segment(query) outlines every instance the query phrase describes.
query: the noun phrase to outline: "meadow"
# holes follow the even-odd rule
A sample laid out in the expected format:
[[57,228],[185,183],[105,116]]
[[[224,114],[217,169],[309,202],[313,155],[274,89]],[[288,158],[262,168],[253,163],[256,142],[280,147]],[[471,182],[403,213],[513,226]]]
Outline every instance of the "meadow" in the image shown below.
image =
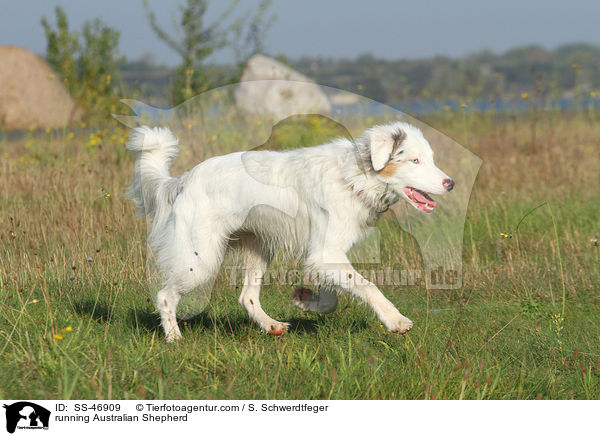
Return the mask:
[[[133,161],[124,148],[128,131],[114,122],[104,129],[83,125],[65,129],[1,133],[0,155],[0,399],[545,399],[600,399],[600,201],[600,127],[595,113],[581,110],[509,114],[491,112],[475,113],[460,108],[426,116],[426,123],[460,142],[483,160],[469,203],[463,247],[463,288],[456,290],[427,290],[422,286],[382,287],[383,293],[416,324],[405,337],[386,332],[367,308],[341,296],[339,310],[328,316],[303,313],[288,303],[291,285],[269,284],[262,291],[263,308],[273,317],[291,322],[291,331],[280,337],[265,336],[250,322],[237,301],[239,289],[230,285],[225,271],[219,276],[210,302],[204,313],[181,323],[183,340],[167,345],[146,286],[145,220],[136,220],[133,205],[122,198],[133,171]],[[382,267],[419,269],[422,261],[415,240],[386,215],[380,222]],[[316,139],[300,129],[291,143],[314,146]]]

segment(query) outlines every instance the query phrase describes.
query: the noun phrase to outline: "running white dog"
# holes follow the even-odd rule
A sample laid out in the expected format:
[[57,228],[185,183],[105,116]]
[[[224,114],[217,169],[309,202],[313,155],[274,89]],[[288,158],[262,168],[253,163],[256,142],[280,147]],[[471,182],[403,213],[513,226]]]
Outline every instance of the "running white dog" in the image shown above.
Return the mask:
[[261,307],[259,297],[262,278],[272,257],[280,251],[303,258],[306,268],[319,277],[320,296],[304,289],[295,292],[291,300],[302,309],[326,313],[335,310],[337,303],[336,291],[347,292],[370,306],[384,326],[392,332],[406,333],[412,326],[412,321],[402,315],[374,284],[365,279],[353,268],[346,255],[352,246],[365,238],[383,212],[402,197],[423,213],[432,213],[436,203],[427,193],[444,194],[454,189],[454,181],[435,166],[431,147],[419,129],[402,121],[370,128],[358,140],[338,139],[323,145],[283,152],[261,151],[240,152],[208,159],[180,177],[170,177],[169,166],[178,152],[178,139],[166,128],[135,128],[126,147],[137,155],[133,182],[127,194],[135,202],[140,216],[148,215],[151,220],[148,242],[165,277],[164,286],[157,294],[156,301],[167,340],[172,341],[181,336],[176,319],[176,309],[181,296],[208,281],[217,274],[228,247],[241,249],[245,265],[245,279],[239,302],[253,320],[267,333],[281,335],[290,324],[271,319]]

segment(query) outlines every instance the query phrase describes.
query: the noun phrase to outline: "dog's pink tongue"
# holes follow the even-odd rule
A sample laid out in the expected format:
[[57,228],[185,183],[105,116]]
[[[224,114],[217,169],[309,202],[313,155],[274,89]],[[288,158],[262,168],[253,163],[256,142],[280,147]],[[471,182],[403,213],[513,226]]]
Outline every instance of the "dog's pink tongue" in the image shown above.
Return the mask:
[[429,199],[422,194],[417,190],[416,189],[412,192],[414,197],[418,202],[427,204],[431,206],[435,206],[436,202],[433,200]]

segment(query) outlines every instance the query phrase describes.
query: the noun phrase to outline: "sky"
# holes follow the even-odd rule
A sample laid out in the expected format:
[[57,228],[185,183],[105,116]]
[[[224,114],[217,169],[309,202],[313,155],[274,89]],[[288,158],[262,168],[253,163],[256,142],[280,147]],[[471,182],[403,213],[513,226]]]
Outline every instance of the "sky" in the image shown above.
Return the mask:
[[[274,0],[270,10],[278,17],[266,37],[266,54],[283,54],[291,58],[309,56],[353,58],[364,53],[385,59],[422,58],[438,55],[457,57],[486,49],[501,53],[516,46],[535,44],[548,48],[554,48],[566,43],[583,42],[600,45],[600,0],[563,1],[547,0],[414,0],[410,1],[356,0]],[[0,0],[0,44],[22,46],[38,54],[45,54],[45,37],[40,22],[42,15],[54,22],[54,8],[58,3],[66,12],[72,29],[80,29],[84,21],[98,17],[121,33],[120,50],[129,60],[137,60],[144,54],[152,54],[157,64],[176,65],[179,60],[178,55],[155,35],[148,24],[141,0]],[[160,23],[175,36],[178,6],[182,1],[149,0],[150,7],[156,14]],[[212,0],[207,13],[208,21],[214,19],[229,2]],[[236,10],[236,14],[245,14],[255,9],[261,0],[242,0]],[[212,62],[229,62],[233,55],[226,51],[214,55]]]

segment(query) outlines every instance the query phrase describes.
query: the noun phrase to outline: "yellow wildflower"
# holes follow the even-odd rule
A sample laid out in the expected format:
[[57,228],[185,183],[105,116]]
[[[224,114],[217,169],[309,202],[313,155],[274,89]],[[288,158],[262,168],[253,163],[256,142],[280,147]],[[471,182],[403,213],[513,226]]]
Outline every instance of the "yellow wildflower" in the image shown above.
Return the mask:
[[101,143],[102,141],[102,137],[99,135],[95,133],[90,133],[88,142],[85,144],[89,147],[93,147]]

